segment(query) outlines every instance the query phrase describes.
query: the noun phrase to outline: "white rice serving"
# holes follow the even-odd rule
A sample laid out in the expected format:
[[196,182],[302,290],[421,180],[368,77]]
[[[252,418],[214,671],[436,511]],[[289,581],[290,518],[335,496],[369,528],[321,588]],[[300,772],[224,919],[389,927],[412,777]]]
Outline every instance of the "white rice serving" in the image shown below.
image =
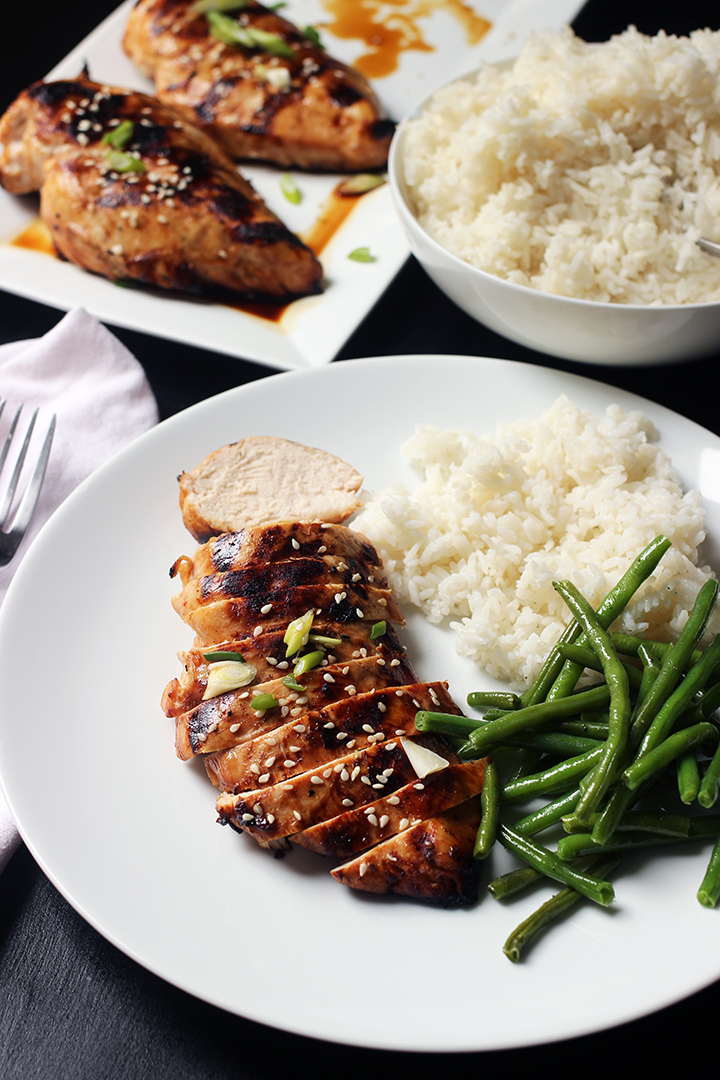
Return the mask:
[[352,525],[376,544],[399,600],[418,606],[432,624],[448,620],[457,633],[457,651],[520,690],[534,678],[570,616],[551,583],[555,579],[571,579],[595,608],[643,548],[658,534],[666,534],[674,545],[613,628],[672,641],[683,627],[701,584],[713,575],[708,567],[698,568],[698,546],[704,538],[704,515],[698,491],[684,492],[669,459],[657,443],[657,433],[644,415],[612,406],[599,419],[562,397],[537,420],[500,424],[494,436],[421,426],[402,450],[419,474],[417,486],[394,485],[369,497]]
[[423,228],[445,248],[476,267],[514,283],[569,297],[634,304],[679,304],[720,300],[720,260],[702,252],[694,242],[702,235],[720,242],[720,31],[698,30],[685,39],[661,33],[650,38],[632,27],[601,45],[586,44],[567,29],[532,36],[509,71],[489,66],[475,76],[439,90],[419,115],[408,123],[404,143],[403,166],[411,200]]

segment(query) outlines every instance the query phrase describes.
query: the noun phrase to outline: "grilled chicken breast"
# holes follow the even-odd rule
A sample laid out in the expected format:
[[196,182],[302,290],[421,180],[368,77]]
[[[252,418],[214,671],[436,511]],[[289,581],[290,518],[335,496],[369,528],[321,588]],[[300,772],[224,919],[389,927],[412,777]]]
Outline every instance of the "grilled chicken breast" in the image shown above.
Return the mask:
[[[179,576],[182,588],[172,604],[198,636],[194,649],[180,655],[185,671],[168,685],[162,700],[166,713],[175,719],[177,756],[185,760],[199,756],[217,789],[218,820],[268,846],[297,844],[337,859],[355,857],[333,871],[336,880],[371,892],[393,891],[447,905],[473,901],[476,877],[472,854],[486,761],[460,763],[445,739],[418,732],[414,720],[419,709],[459,713],[445,683],[420,683],[391,625],[403,619],[385,579],[377,553],[368,540],[344,526],[287,522],[216,537],[172,565],[171,576]],[[208,695],[214,655],[237,657],[252,668],[252,681]],[[289,623],[308,619],[302,645],[288,657]],[[294,667],[302,656],[309,656],[307,671]]]
[[378,168],[385,164],[394,125],[384,117],[374,93],[360,74],[328,55],[309,35],[264,5],[248,0],[227,13],[200,13],[191,0],[139,0],[130,15],[124,40],[125,50],[140,70],[153,79],[158,97],[181,111],[186,118],[203,127],[236,159],[257,159],[286,167],[295,166],[312,170],[354,171]]
[[155,99],[140,93],[102,86],[83,75],[77,79],[35,84],[21,94],[0,120],[0,184],[16,195],[40,190],[40,211],[60,256],[88,270],[116,281],[132,281],[155,287],[227,297],[289,298],[319,291],[323,271],[316,257],[267,207],[213,140]]

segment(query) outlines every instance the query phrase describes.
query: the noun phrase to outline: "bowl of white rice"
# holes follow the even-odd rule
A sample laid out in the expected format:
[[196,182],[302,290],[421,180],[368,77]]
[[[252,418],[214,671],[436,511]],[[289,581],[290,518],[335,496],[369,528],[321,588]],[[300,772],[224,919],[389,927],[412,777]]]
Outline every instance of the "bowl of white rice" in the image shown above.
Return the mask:
[[601,44],[586,44],[568,28],[532,35],[513,62],[487,66],[438,90],[400,124],[390,151],[389,171],[394,200],[414,254],[437,285],[466,312],[501,335],[548,354],[587,362],[653,364],[712,354],[720,349],[720,259],[703,251],[696,242],[701,236],[720,243],[720,31],[699,30],[684,38],[661,33],[651,38],[631,28]]

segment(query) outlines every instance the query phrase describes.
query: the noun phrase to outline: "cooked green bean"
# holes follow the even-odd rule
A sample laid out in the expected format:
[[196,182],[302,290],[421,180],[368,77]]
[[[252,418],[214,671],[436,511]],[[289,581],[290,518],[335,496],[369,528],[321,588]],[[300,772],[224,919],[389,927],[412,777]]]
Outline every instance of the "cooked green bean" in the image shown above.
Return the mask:
[[580,788],[575,788],[543,806],[539,810],[527,815],[515,823],[514,829],[523,835],[532,836],[558,823],[562,818],[573,810],[580,796]]
[[467,694],[467,704],[474,708],[488,708],[499,709],[505,711],[513,710],[521,707],[521,699],[517,694],[492,691],[478,691]]
[[512,870],[493,879],[487,886],[489,892],[498,901],[506,899],[511,896],[537,882],[543,880],[545,874],[527,865]]
[[677,758],[677,771],[678,791],[681,801],[686,805],[690,805],[698,796],[700,785],[700,777],[696,748],[692,748]]
[[557,732],[532,731],[508,737],[505,741],[506,746],[511,747],[534,750],[563,759],[583,754],[598,747],[600,740]]
[[[503,950],[506,956],[513,962],[517,962],[520,958],[521,953],[539,933],[543,929],[555,920],[567,910],[582,899],[581,894],[572,887],[566,886],[543,904],[517,927],[506,940]],[[615,869],[620,861],[618,856],[614,855],[598,859],[590,866],[589,872],[604,877]]]
[[698,901],[705,907],[715,907],[720,894],[720,837],[714,845],[704,877],[697,894]]
[[586,709],[604,706],[610,700],[610,691],[604,684],[551,702],[542,702],[505,714],[497,719],[481,723],[469,737],[465,748],[466,752],[480,756],[494,746],[502,744],[507,736],[516,734],[531,727],[538,727],[553,722],[557,719],[580,714]]
[[718,590],[718,582],[710,578],[700,589],[687,621],[676,642],[666,653],[659,673],[646,697],[635,710],[631,722],[631,741],[633,745],[639,745],[646,733],[657,711],[676,686],[704,632],[717,600]]
[[614,899],[614,890],[610,882],[596,878],[589,874],[576,870],[565,863],[556,854],[501,824],[497,834],[498,841],[508,850],[522,859],[534,868],[552,879],[571,886],[583,895],[603,906],[609,905]]
[[687,750],[711,739],[718,740],[718,732],[715,726],[706,721],[681,730],[670,735],[652,749],[636,759],[622,774],[622,780],[632,792],[639,785],[655,775]]
[[431,732],[448,736],[460,737],[465,739],[469,736],[479,727],[483,725],[484,721],[474,719],[459,715],[423,710],[419,710],[415,716],[415,726],[418,731]]
[[476,859],[486,859],[495,842],[499,815],[500,789],[500,782],[497,771],[496,766],[491,762],[485,771],[481,796],[481,804],[482,814],[480,824],[477,831],[473,854]]
[[717,800],[720,789],[720,744],[716,749],[714,754],[702,778],[697,796],[700,805],[707,809],[713,806]]
[[603,743],[584,753],[560,762],[543,771],[508,782],[502,787],[502,801],[506,802],[524,800],[538,795],[553,794],[577,786],[578,779],[588,774],[601,758],[604,751]]
[[601,625],[591,607],[571,582],[553,582],[556,590],[563,598],[587,636],[591,646],[601,662],[610,694],[608,718],[609,732],[600,757],[584,789],[573,814],[574,823],[582,825],[603,797],[613,778],[626,744],[631,713],[628,676],[626,669],[620,661],[608,634]]
[[[584,668],[600,672],[603,670],[602,664],[592,649],[580,644],[571,644],[560,647],[562,654],[569,660]],[[639,689],[642,677],[642,671],[637,667],[628,662],[624,663],[631,688],[635,690]]]

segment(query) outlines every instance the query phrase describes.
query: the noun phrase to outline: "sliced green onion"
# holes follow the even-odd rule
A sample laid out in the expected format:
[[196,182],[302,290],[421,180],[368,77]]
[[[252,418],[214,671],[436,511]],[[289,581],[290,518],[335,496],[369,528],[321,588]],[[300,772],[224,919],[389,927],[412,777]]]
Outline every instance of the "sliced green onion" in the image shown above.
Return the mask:
[[286,652],[286,658],[295,655],[307,643],[315,612],[313,607],[302,616],[292,621],[289,625],[285,633],[283,640],[287,647]]
[[290,202],[294,204],[300,204],[302,197],[301,192],[290,173],[283,173],[280,184],[281,190],[285,198]]
[[331,647],[336,647],[342,644],[342,639],[340,638],[330,637],[314,633],[309,633],[309,641],[315,644]]
[[317,650],[305,654],[298,659],[293,669],[294,676],[297,677],[317,667],[322,661],[325,655],[323,651]]
[[195,0],[190,9],[194,14],[205,14],[209,12],[223,12],[239,10],[247,6],[249,0]]
[[367,263],[374,262],[376,257],[371,254],[369,247],[359,247],[350,252],[347,257],[352,260],[355,261]]
[[134,131],[134,123],[129,120],[124,120],[115,127],[107,131],[103,136],[101,140],[101,144],[108,145],[116,149],[122,150],[132,138]]
[[293,675],[288,675],[281,680],[284,685],[293,690],[303,692],[307,689],[299,683]]
[[204,659],[210,662],[224,661],[226,660],[244,662],[243,656],[238,652],[226,650],[221,650],[217,651],[213,651],[202,653]]
[[295,52],[287,42],[277,34],[259,29],[254,28],[248,30],[253,39],[256,46],[273,55],[288,58],[295,58]]
[[375,640],[385,634],[387,629],[387,622],[383,620],[378,622],[374,623],[370,631],[370,639]]
[[304,37],[317,47],[324,48],[319,33],[315,27],[311,25],[308,25],[301,29]]
[[112,170],[118,173],[144,173],[147,171],[144,163],[137,158],[118,150],[112,150],[107,153],[106,158],[108,164]]
[[253,698],[250,704],[252,709],[256,711],[264,711],[278,705],[278,702],[272,694],[266,693],[262,693]]
[[203,701],[250,684],[256,676],[256,670],[253,666],[237,660],[226,660],[209,664],[207,685],[203,697]]
[[386,183],[385,177],[372,173],[360,173],[352,176],[340,183],[335,190],[340,196],[354,196],[366,193]]
[[242,27],[232,18],[217,11],[211,11],[206,14],[206,17],[211,35],[224,44],[235,45],[241,45],[248,48],[254,48],[254,43],[247,28]]

